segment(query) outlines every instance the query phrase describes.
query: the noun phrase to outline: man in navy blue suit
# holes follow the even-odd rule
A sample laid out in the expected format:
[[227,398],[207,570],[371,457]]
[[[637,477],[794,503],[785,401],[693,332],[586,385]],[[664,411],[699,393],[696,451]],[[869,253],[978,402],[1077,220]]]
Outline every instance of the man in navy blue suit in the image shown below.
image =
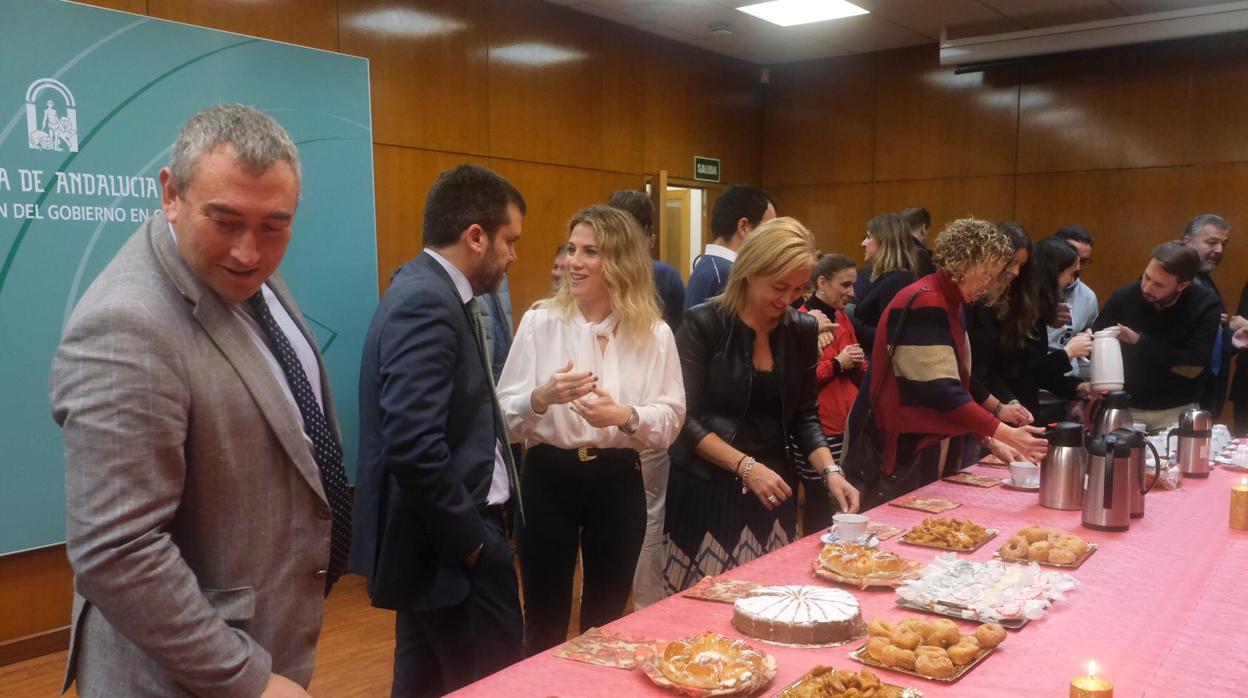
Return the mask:
[[376,311],[366,337],[360,377],[360,444],[351,568],[367,577],[372,605],[397,610],[393,697],[440,696],[503,668],[521,657],[523,632],[513,554],[503,531],[503,506],[510,505],[523,517],[516,472],[494,392],[489,352],[475,295],[495,292],[514,256],[525,206],[522,196],[508,181],[486,168],[465,164],[442,173],[426,195],[422,252],[398,269]]
[[[665,322],[675,332],[683,319],[685,287],[678,271],[672,266],[657,259],[652,259],[652,270]],[[648,195],[640,190],[621,189],[614,192],[608,201],[608,205],[628,212],[636,219],[643,233],[648,254],[652,251],[656,243],[656,237],[653,226],[653,205]]]
[[731,185],[721,193],[712,210],[710,225],[714,240],[706,246],[704,254],[696,262],[690,275],[685,294],[685,308],[689,309],[723,292],[733,263],[739,249],[748,235],[759,225],[777,216],[774,199],[764,190],[748,185]]

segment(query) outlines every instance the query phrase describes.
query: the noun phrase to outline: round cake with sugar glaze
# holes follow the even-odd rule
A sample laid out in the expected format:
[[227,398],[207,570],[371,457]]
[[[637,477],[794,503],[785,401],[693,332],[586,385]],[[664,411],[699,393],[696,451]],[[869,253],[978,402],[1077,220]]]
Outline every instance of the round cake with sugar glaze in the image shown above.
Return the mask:
[[866,632],[858,601],[849,593],[844,590],[804,585],[767,587],[759,589],[749,596],[735,601],[732,625],[742,634],[765,641],[784,644],[834,646],[859,638]]

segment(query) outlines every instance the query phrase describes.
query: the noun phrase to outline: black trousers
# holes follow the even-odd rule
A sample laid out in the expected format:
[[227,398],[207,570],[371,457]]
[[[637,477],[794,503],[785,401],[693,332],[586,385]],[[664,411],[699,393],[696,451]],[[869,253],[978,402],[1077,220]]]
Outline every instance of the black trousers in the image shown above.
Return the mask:
[[513,552],[504,535],[501,512],[491,508],[484,517],[486,539],[476,565],[470,572],[470,591],[466,599],[456,606],[428,611],[398,611],[396,615],[396,641],[392,698],[420,698],[444,695],[506,667],[522,658],[522,623],[517,580],[513,560]]
[[630,593],[646,524],[646,500],[637,451],[625,449],[589,449],[583,453],[542,444],[529,448],[521,475],[526,515],[517,532],[525,603],[525,649],[530,656],[566,641],[572,601],[572,586],[578,549],[581,554],[583,573],[580,619],[580,631],[606,624],[622,616]]

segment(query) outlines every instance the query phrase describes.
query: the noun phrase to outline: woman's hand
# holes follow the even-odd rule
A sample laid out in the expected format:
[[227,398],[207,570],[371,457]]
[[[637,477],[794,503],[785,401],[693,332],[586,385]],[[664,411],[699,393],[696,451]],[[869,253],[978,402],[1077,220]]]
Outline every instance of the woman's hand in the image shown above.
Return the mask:
[[1030,425],[1034,420],[1033,415],[1024,407],[1020,404],[1016,403],[1009,403],[1007,404],[1002,404],[997,415],[1000,420],[1015,426]]
[[1093,344],[1093,338],[1090,332],[1085,332],[1074,335],[1065,346],[1065,351],[1069,358],[1073,359],[1080,358],[1085,358],[1089,356],[1092,350]]
[[846,346],[836,357],[843,370],[851,370],[861,365],[865,360],[865,355],[860,345],[856,344]]
[[1043,459],[1047,449],[1047,441],[1037,436],[1044,433],[1043,428],[1034,426],[1011,427],[1003,423],[992,436],[1005,445],[1016,450],[1026,460],[1037,464]]
[[816,319],[818,323],[818,330],[820,333],[833,332],[837,325],[830,319],[821,310],[815,309],[808,311],[808,314]]
[[834,498],[843,513],[855,513],[859,512],[860,500],[859,492],[839,473],[830,473],[825,476],[825,485],[829,494]]
[[551,405],[568,403],[580,397],[587,395],[595,388],[597,379],[592,372],[573,372],[573,362],[569,361],[563,369],[553,372],[547,382],[533,390],[530,397],[531,406],[536,414],[544,414]]
[[749,473],[742,473],[745,484],[756,496],[765,508],[770,511],[777,507],[792,496],[792,490],[786,482],[776,473],[763,463],[755,461]]
[[1003,463],[1008,464],[1015,461],[1024,460],[1023,455],[1016,449],[1003,443],[991,437],[984,440],[983,444],[988,451]]
[[623,425],[630,418],[631,408],[619,405],[609,393],[603,389],[593,388],[591,392],[592,396],[587,396],[573,401],[570,405],[570,409],[595,428],[604,428]]

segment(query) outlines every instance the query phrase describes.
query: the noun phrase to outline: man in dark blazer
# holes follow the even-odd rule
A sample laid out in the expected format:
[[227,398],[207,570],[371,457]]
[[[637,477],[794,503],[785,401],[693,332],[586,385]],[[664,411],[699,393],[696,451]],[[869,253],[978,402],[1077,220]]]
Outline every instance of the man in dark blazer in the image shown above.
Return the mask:
[[373,605],[397,611],[393,697],[442,695],[517,661],[522,655],[522,622],[512,552],[503,532],[502,507],[510,503],[522,518],[517,478],[489,372],[490,358],[474,296],[494,292],[514,256],[526,204],[518,191],[498,174],[479,166],[463,165],[442,173],[426,195],[423,231],[424,251],[398,269],[374,316],[365,341],[360,380],[360,444],[351,568],[366,576]]

